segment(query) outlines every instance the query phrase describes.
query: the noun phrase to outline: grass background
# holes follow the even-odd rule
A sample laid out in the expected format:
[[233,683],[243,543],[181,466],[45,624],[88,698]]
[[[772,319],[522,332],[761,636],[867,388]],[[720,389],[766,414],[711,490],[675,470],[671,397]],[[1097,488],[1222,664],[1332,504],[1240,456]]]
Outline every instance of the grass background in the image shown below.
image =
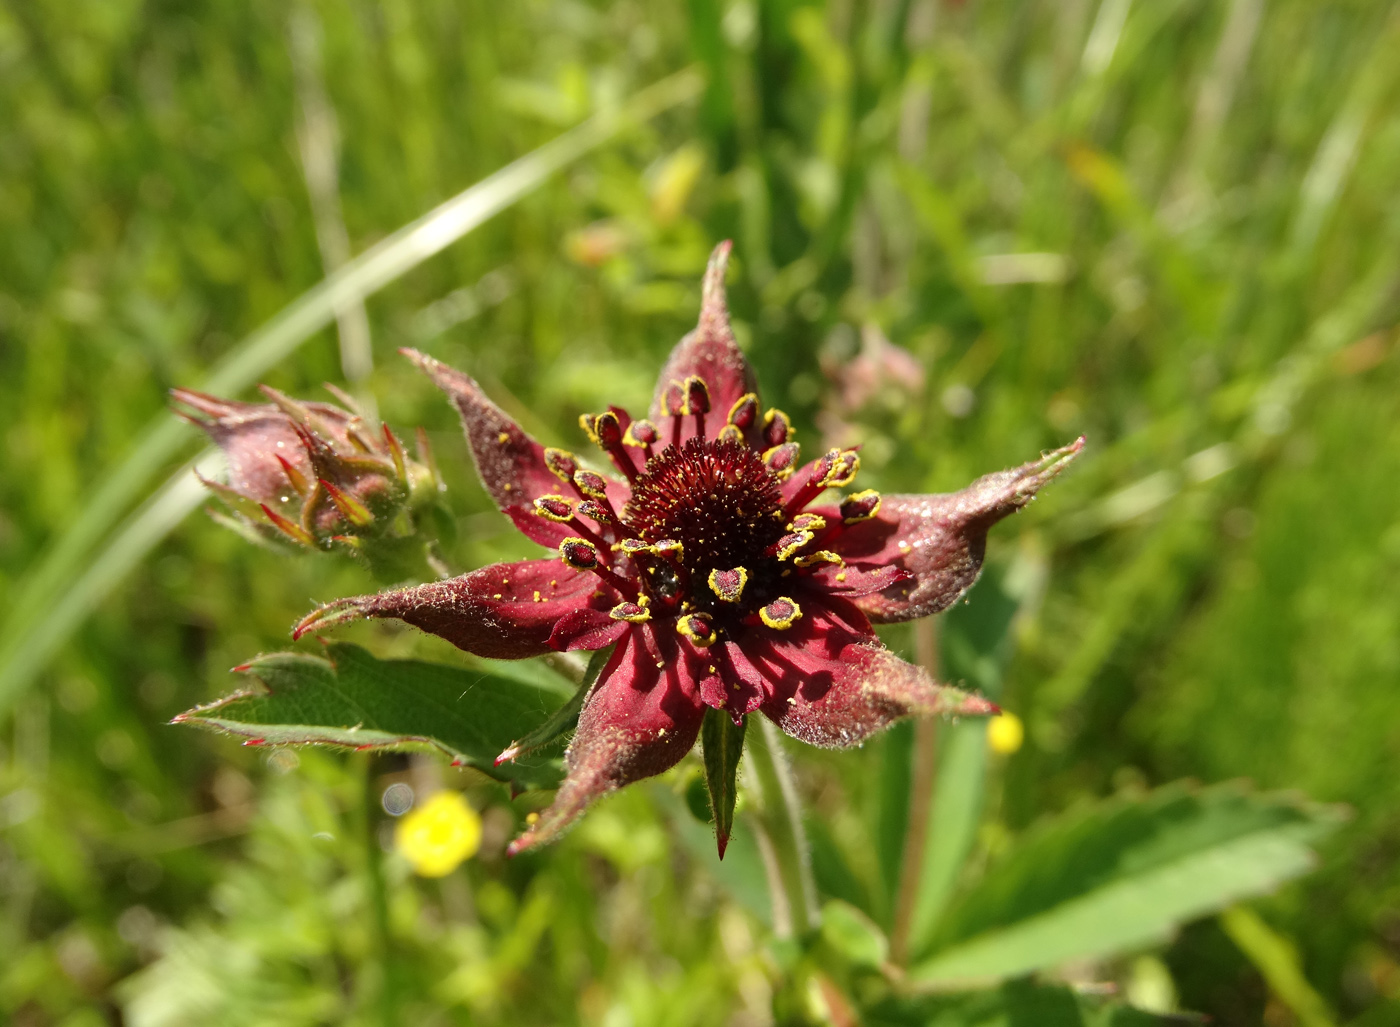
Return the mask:
[[[991,563],[1036,599],[1020,622],[1005,703],[1027,721],[1028,744],[998,771],[979,850],[984,859],[1041,816],[1091,797],[1176,779],[1250,778],[1355,809],[1316,874],[1258,908],[1291,942],[1338,1023],[1400,1024],[1400,367],[1399,20],[1391,4],[1183,0],[585,3],[570,0],[190,3],[14,0],[0,7],[0,605],[165,405],[165,389],[187,383],[326,272],[297,137],[300,69],[320,82],[339,125],[338,200],[353,253],[567,127],[683,66],[703,68],[705,95],[602,149],[367,303],[376,365],[368,384],[388,421],[428,428],[450,481],[456,568],[527,552],[473,481],[451,410],[392,350],[412,343],[471,372],[547,441],[577,447],[575,414],[613,401],[640,407],[667,349],[693,323],[703,260],[716,239],[736,239],[731,306],[768,400],[792,413],[805,441],[860,434],[868,488],[940,491],[1087,432],[1092,448],[1075,472],[993,536]],[[662,793],[635,789],[600,808],[557,850],[507,866],[499,852],[518,815],[492,787],[419,763],[260,754],[164,725],[171,714],[229,689],[228,667],[287,644],[286,628],[316,600],[374,588],[367,574],[330,558],[279,558],[193,517],[103,604],[0,726],[0,1013],[19,1024],[243,1022],[763,1023],[768,984],[760,923],[673,840]],[[374,791],[394,775],[466,786],[487,815],[484,856],[439,887],[394,868],[378,888],[366,853],[381,827]],[[1182,1004],[1227,1025],[1294,1022],[1215,921],[1202,921],[1148,956],[1169,972]],[[853,755],[799,753],[798,773],[821,821],[863,874],[881,873],[865,841],[883,742]],[[336,336],[328,329],[266,377],[296,395],[342,377]],[[361,637],[381,653],[451,655],[410,635],[368,628]],[[297,23],[319,38],[320,72],[292,44]],[[1091,971],[1130,987],[1142,961]],[[917,359],[913,375],[887,343]]]

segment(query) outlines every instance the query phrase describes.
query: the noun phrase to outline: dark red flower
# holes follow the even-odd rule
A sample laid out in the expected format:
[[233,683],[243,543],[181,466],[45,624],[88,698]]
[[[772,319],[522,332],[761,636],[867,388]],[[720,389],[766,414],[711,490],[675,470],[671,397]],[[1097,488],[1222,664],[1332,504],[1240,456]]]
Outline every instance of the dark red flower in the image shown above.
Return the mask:
[[823,502],[824,495],[853,484],[861,461],[854,450],[831,450],[802,467],[788,416],[775,409],[762,414],[755,379],[730,330],[723,280],[730,244],[717,247],[705,276],[699,326],[679,343],[665,366],[645,421],[617,408],[581,419],[585,433],[609,456],[621,480],[586,469],[575,455],[541,446],[484,396],[473,379],[420,353],[405,351],[455,401],[484,484],[499,506],[529,538],[556,551],[551,557],[489,566],[455,579],[329,603],[302,620],[295,634],[362,617],[399,618],[479,656],[510,659],[617,645],[584,704],[566,760],[567,776],[552,806],[511,847],[513,853],[552,838],[598,796],[676,765],[696,742],[706,708],[726,711],[736,722],[758,710],[795,738],[820,746],[851,747],[905,715],[992,713],[992,703],[935,681],[882,646],[870,625],[923,617],[945,609],[970,587],[980,570],[988,528],[1024,505],[1081,450],[1083,439],[1019,468],[988,476],[951,495],[885,496],[866,490]]

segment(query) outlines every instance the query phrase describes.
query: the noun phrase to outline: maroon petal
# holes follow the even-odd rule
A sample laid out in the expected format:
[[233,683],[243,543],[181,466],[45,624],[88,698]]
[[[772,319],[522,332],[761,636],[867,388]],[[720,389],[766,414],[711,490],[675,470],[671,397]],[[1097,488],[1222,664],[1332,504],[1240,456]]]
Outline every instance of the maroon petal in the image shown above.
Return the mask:
[[1081,439],[1021,467],[987,475],[958,493],[934,495],[885,495],[875,518],[846,526],[832,539],[822,541],[852,564],[868,568],[891,566],[908,571],[913,577],[855,602],[876,623],[899,622],[933,614],[950,607],[975,581],[981,569],[987,533],[992,525],[1027,505],[1041,488],[1062,471],[1082,450],[1085,439]]
[[[723,425],[730,410],[743,394],[757,392],[756,376],[736,343],[730,324],[723,278],[733,243],[727,241],[718,245],[711,255],[702,286],[702,304],[697,328],[682,339],[671,354],[659,377],[650,415],[665,439],[669,437],[668,419],[662,416],[662,398],[667,388],[692,376],[703,378],[711,399],[707,430],[712,435]],[[692,419],[687,417],[683,439],[694,434]]]
[[657,632],[649,624],[624,636],[584,704],[576,734],[566,755],[567,775],[552,804],[529,829],[512,843],[508,851],[511,855],[553,839],[593,801],[632,782],[664,772],[685,756],[696,742],[705,709],[698,698],[696,685],[679,656],[675,632]]
[[[451,398],[461,417],[465,434],[483,484],[500,509],[506,513],[516,506],[528,512],[531,502],[539,496],[559,491],[563,483],[545,465],[543,447],[486,396],[471,377],[415,350],[405,348],[400,351],[419,366]],[[553,535],[547,529],[538,533]]]
[[608,611],[585,607],[574,610],[563,617],[556,623],[549,639],[549,645],[557,651],[590,650],[603,648],[618,640],[632,625],[628,621],[611,618]]
[[884,591],[898,585],[914,581],[916,576],[899,566],[863,567],[852,565],[827,564],[815,569],[805,583],[807,587],[848,598],[858,598]]
[[755,651],[769,679],[770,697],[761,710],[786,733],[811,745],[838,748],[854,746],[898,720],[911,715],[978,715],[998,712],[995,705],[979,697],[934,682],[925,671],[898,658],[875,639],[856,636],[845,628],[824,623],[820,609],[812,611],[780,640],[762,642]]
[[356,619],[389,618],[402,620],[476,655],[496,659],[521,659],[551,652],[549,640],[559,619],[587,605],[600,586],[596,575],[573,570],[555,558],[492,565],[453,579],[370,595],[345,598],[326,605],[304,618],[294,630],[294,637]]

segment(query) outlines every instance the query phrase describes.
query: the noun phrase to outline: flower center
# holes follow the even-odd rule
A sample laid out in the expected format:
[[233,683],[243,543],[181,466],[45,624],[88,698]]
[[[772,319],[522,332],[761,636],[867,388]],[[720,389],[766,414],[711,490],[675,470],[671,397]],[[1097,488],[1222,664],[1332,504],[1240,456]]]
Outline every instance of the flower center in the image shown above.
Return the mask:
[[705,583],[711,570],[726,571],[762,560],[764,551],[785,533],[781,519],[782,497],[778,480],[755,451],[740,441],[692,439],[680,447],[669,447],[652,458],[634,482],[632,495],[621,516],[639,539],[652,544],[667,538],[683,544],[682,560],[693,584],[709,591]]

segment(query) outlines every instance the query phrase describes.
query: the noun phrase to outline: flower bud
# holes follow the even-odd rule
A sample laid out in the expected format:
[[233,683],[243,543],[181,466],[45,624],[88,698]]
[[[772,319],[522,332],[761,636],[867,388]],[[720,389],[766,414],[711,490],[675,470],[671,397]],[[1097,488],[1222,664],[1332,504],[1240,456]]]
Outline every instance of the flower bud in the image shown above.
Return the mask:
[[400,512],[415,505],[431,491],[431,470],[407,457],[400,442],[386,426],[380,434],[369,430],[360,415],[335,404],[301,401],[264,386],[269,404],[252,404],[226,400],[190,390],[172,389],[178,414],[205,431],[224,453],[228,464],[228,484],[206,483],[233,511],[236,517],[266,537],[324,549],[332,548],[335,541],[384,536]]

